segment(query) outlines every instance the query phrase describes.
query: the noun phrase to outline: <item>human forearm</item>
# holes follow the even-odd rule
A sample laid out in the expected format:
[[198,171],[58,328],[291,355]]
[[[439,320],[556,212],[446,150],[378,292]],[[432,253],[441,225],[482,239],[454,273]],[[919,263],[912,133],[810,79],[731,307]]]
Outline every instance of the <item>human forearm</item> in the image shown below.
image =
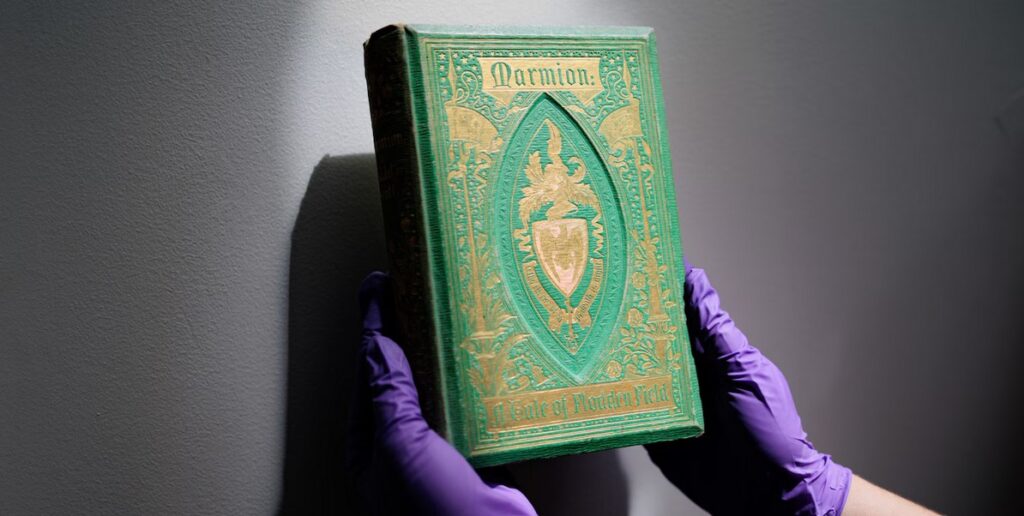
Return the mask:
[[871,483],[854,474],[843,512],[843,516],[882,515],[933,515],[937,513]]

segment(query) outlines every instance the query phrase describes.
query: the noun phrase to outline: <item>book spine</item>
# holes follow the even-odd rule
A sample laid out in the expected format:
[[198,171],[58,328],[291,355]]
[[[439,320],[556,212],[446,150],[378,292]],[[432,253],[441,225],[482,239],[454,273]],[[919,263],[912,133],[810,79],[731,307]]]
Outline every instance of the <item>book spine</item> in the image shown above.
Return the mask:
[[393,25],[379,30],[372,35],[365,45],[364,56],[379,183],[382,204],[390,274],[397,318],[397,341],[405,352],[412,369],[424,417],[433,429],[447,438],[441,371],[439,365],[430,282],[427,239],[423,208],[422,177],[419,167],[414,120],[408,45],[409,35],[402,25]]

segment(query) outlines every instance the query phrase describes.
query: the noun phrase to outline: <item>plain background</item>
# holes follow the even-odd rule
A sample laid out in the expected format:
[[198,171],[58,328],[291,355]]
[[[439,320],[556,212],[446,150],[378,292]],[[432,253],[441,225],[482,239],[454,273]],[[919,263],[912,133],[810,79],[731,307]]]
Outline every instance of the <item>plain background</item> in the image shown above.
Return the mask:
[[[622,1],[266,2],[165,0],[134,2],[4,2],[0,20],[0,514],[258,514],[342,509],[349,505],[339,456],[344,430],[345,373],[359,332],[355,292],[361,277],[385,262],[360,44],[371,31],[390,22],[649,25],[657,29],[684,249],[708,273],[740,327],[786,373],[813,444],[869,479],[941,511],[971,514],[1020,511],[1024,338],[1019,322],[1024,304],[1024,168],[1013,150],[1024,133],[1024,2],[630,2]],[[520,465],[513,471],[542,513],[673,514],[700,513],[665,481],[639,448]]]

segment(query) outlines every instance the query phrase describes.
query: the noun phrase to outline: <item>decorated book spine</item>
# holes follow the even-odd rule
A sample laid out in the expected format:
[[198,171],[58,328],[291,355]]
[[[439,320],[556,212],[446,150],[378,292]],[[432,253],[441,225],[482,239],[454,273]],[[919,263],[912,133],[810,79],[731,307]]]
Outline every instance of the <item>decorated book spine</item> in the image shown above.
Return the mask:
[[403,311],[395,322],[397,333],[396,338],[406,354],[412,368],[424,416],[430,425],[444,437],[447,433],[438,360],[436,330],[433,315],[425,216],[416,140],[415,121],[409,68],[408,34],[402,25],[393,25],[376,31],[366,43],[364,55],[378,173],[386,236],[389,270],[396,309]]

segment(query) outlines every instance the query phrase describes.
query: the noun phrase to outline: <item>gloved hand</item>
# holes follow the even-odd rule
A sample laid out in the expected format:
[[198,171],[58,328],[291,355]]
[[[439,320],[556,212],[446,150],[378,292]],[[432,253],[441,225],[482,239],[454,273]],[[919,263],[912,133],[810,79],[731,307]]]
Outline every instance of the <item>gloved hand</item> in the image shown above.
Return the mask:
[[364,332],[358,355],[355,398],[351,418],[349,456],[360,490],[371,513],[467,515],[536,515],[535,510],[520,491],[503,486],[486,483],[459,453],[428,426],[421,414],[418,396],[403,349],[387,336],[392,313],[386,306],[388,276],[377,271],[365,278],[360,290],[360,301],[363,312]]
[[686,316],[694,353],[705,420],[705,434],[698,438],[647,445],[648,454],[667,478],[697,504],[713,514],[836,514],[841,512],[851,484],[851,471],[815,449],[804,432],[787,383],[781,371],[749,342],[720,305],[719,297],[702,269],[693,269],[687,264],[685,287]]

